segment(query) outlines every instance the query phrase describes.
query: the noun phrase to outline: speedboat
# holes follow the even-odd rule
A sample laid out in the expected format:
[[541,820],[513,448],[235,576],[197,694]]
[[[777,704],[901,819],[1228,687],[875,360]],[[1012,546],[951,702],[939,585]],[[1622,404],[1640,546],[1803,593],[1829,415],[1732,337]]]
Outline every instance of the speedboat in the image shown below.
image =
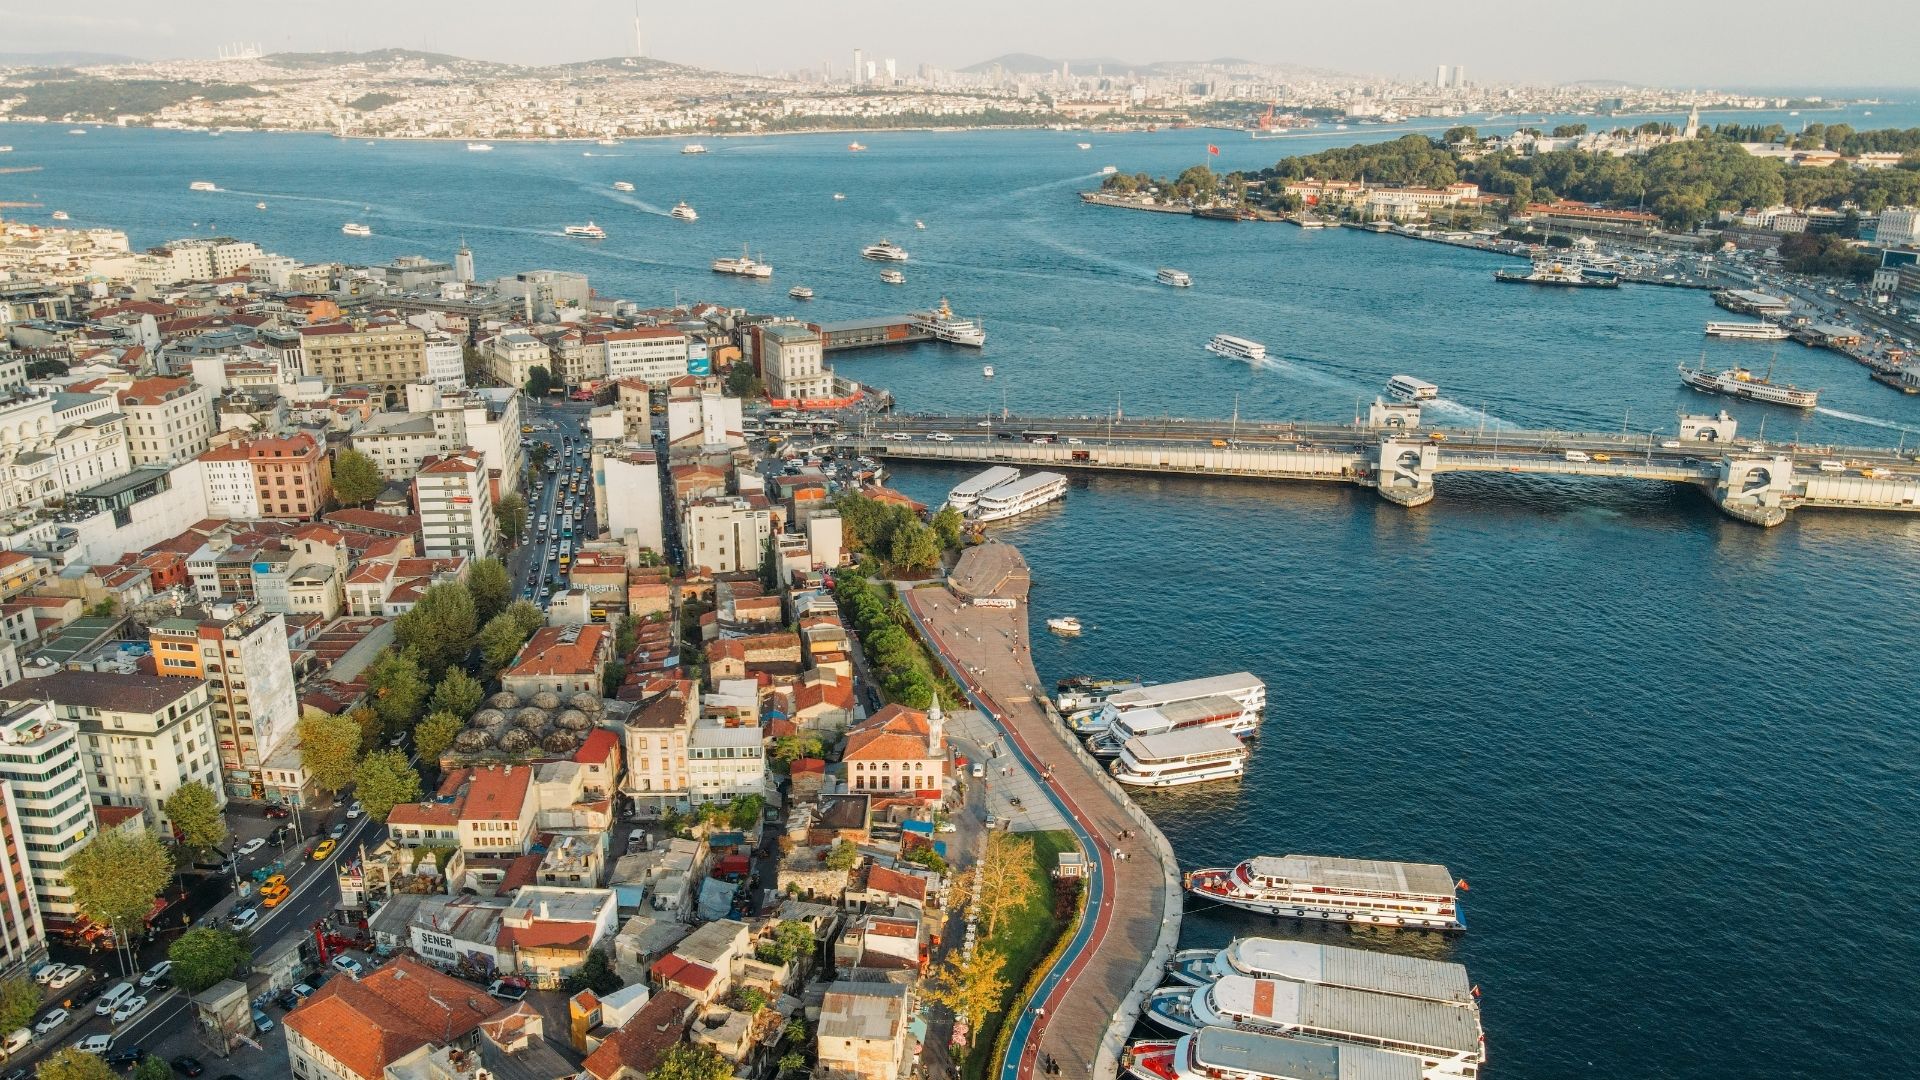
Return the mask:
[[836,201],[843,201],[846,197],[843,193],[835,192],[831,197]]
[[1103,175],[1111,175],[1117,173],[1117,167],[1112,165],[1107,165],[1102,168],[1101,173]]
[[1083,627],[1081,621],[1075,616],[1059,616],[1046,619],[1047,628],[1054,633],[1064,636],[1078,636],[1082,631]]
[[635,190],[635,186],[631,182],[623,181],[614,181],[612,185],[614,190],[625,192],[631,192]]
[[267,205],[265,201],[256,202],[256,209],[261,210],[267,210]]
[[217,185],[209,181],[194,181],[189,184],[190,190],[197,191],[217,191]]
[[1084,151],[1091,149],[1092,144],[1087,142],[1077,142],[1077,148]]
[[62,221],[69,220],[69,214],[65,211],[61,210],[57,210],[51,213],[52,220]]
[[903,273],[897,270],[891,269],[881,271],[880,280],[889,284],[904,284],[906,280]]
[[10,145],[0,145],[0,153],[12,152],[14,148]]
[[691,143],[684,145],[681,151],[682,155],[703,154],[708,152],[704,146],[698,143]]
[[488,152],[494,149],[491,144],[480,142],[470,142],[466,144],[466,150],[470,152]]
[[906,250],[886,239],[862,248],[861,256],[869,260],[899,262],[908,260],[909,256]]
[[814,292],[810,287],[803,285],[795,285],[789,292],[789,297],[800,300],[809,300],[813,298]]
[[594,239],[603,239],[607,236],[605,230],[590,220],[586,225],[569,225],[564,228],[564,234],[571,237]]
[[915,230],[923,230],[926,228],[923,221],[916,219],[914,223]]
[[698,214],[687,202],[682,201],[677,203],[669,212],[669,216],[676,219],[690,222],[697,220]]
[[865,145],[856,141],[849,144],[848,147],[849,151],[854,152],[860,152],[868,149]]
[[983,377],[990,379],[994,377],[994,367],[990,364],[983,366]]
[[346,235],[362,237],[370,236],[372,231],[370,226],[363,224],[350,222],[343,225],[341,231]]
[[603,138],[596,140],[596,144],[602,146],[619,146],[621,141],[611,138]]

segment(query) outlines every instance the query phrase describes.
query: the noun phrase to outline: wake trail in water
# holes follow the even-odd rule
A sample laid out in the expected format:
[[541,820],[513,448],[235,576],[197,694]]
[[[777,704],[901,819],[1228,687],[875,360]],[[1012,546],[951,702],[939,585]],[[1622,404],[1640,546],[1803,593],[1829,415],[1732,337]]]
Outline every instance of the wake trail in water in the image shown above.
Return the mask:
[[1360,388],[1361,384],[1357,381],[1332,374],[1317,367],[1295,362],[1294,358],[1282,358],[1270,354],[1263,359],[1251,362],[1252,366],[1292,377],[1300,381],[1323,386],[1350,389]]
[[1845,421],[1908,433],[1920,433],[1920,429],[1914,428],[1891,421],[1824,407],[1817,407],[1814,411],[1818,414]]
[[1144,279],[1152,279],[1157,271],[1153,268],[1104,255],[1079,246],[1067,243],[1035,229],[1024,228],[1019,231],[1030,239],[1063,254],[1116,271],[1126,276]]
[[1495,428],[1510,427],[1514,425],[1481,409],[1442,397],[1421,404],[1421,410],[1464,418],[1473,423],[1483,423]]
[[364,200],[352,200],[334,197],[316,196],[291,193],[283,193],[252,191],[240,189],[218,188],[219,193],[239,195],[265,200],[273,199],[320,203],[352,207],[379,206]]
[[594,189],[604,197],[623,205],[640,210],[646,213],[661,216],[670,216],[668,211],[646,201],[625,193],[604,189]]

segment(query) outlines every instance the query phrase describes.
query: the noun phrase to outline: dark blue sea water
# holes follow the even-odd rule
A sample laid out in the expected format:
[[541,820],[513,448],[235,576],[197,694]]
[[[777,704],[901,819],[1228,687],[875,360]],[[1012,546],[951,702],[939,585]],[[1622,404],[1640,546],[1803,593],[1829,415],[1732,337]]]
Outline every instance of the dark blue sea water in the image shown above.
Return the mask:
[[[1483,988],[1492,1066],[1504,1077],[1878,1077],[1907,1067],[1920,957],[1920,734],[1912,656],[1920,631],[1920,521],[1803,512],[1771,532],[1727,521],[1693,492],[1658,485],[1443,476],[1437,501],[1411,513],[1349,489],[1113,477],[1078,481],[1064,504],[1007,528],[1035,568],[1034,615],[1078,614],[1092,629],[1073,642],[1037,635],[1041,674],[1128,674],[1163,680],[1248,668],[1269,682],[1270,716],[1246,781],[1147,801],[1188,866],[1292,851],[1442,861],[1470,882],[1466,935],[1381,937],[1370,945],[1459,959]],[[0,199],[29,196],[150,244],[212,226],[298,257],[373,260],[474,246],[483,276],[545,265],[587,271],[600,291],[652,303],[698,298],[786,311],[792,283],[813,285],[819,319],[901,312],[944,296],[990,328],[986,353],[931,346],[839,359],[844,374],[893,388],[905,409],[1199,415],[1344,419],[1396,371],[1439,382],[1452,421],[1637,429],[1670,426],[1676,411],[1724,405],[1770,437],[1885,445],[1920,434],[1920,403],[1881,388],[1841,356],[1787,346],[1777,361],[1792,380],[1826,391],[1815,416],[1695,398],[1677,386],[1672,366],[1700,355],[1702,324],[1716,312],[1703,294],[1661,288],[1560,294],[1493,284],[1491,257],[1395,237],[1194,221],[1080,205],[1102,164],[1166,173],[1200,160],[1210,139],[1226,167],[1251,167],[1288,153],[1395,133],[1375,128],[1259,143],[1202,132],[1083,136],[1070,133],[862,134],[868,153],[848,155],[843,136],[708,141],[712,154],[683,158],[676,143],[511,146],[473,155],[455,145],[345,143],[325,137],[95,131],[0,125],[12,165],[44,164],[44,172],[0,177]],[[777,266],[771,285],[714,277],[706,263],[747,243]],[[912,250],[905,287],[886,287],[856,250],[886,235]],[[1265,340],[1279,359],[1256,369],[1200,350],[1219,331]],[[1189,916],[1187,943],[1218,943],[1261,922],[1217,909]],[[901,471],[896,486],[933,502],[962,474],[926,466]],[[1915,110],[1877,105],[1874,118],[1813,113],[1801,119],[1910,126]],[[1765,364],[1771,344],[1711,345],[1711,357]],[[610,231],[604,244],[569,241],[558,230],[591,217]],[[1151,283],[1162,264],[1192,272],[1195,288],[1178,293]],[[702,216],[689,226],[659,213],[684,197]],[[338,234],[349,219],[374,225],[371,239]],[[231,192],[188,193],[197,178]]]

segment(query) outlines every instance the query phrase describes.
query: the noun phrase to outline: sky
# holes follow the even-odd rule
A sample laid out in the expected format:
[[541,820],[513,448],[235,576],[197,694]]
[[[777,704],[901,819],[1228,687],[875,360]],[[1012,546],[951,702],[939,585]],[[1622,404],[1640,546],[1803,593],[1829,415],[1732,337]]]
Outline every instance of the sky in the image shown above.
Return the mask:
[[[1471,82],[1543,83],[1605,78],[1681,89],[1919,86],[1920,0],[1612,0],[1605,2],[1482,0],[1369,0],[1351,20],[1340,6],[1297,0],[1215,0],[1186,10],[1162,0],[809,0],[730,0],[693,4],[640,0],[648,56],[718,70],[769,73],[831,64],[844,73],[857,47],[869,58],[895,57],[906,73],[923,63],[953,69],[1015,51],[1055,58],[1116,57],[1132,62],[1225,57],[1409,79],[1430,79],[1436,64],[1465,64]],[[507,62],[546,63],[632,53],[634,0],[331,0],[315,7],[286,0],[175,0],[91,0],[80,6],[38,0],[0,0],[0,52],[95,51],[146,58],[211,57],[226,42],[258,43],[267,52],[411,48]]]

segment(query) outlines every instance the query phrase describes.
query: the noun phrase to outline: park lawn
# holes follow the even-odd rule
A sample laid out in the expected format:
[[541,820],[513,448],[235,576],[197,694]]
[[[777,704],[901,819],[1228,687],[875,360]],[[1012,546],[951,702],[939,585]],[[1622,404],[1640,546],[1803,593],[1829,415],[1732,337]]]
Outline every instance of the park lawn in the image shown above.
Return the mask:
[[[1005,918],[995,935],[982,939],[982,946],[1006,958],[1002,973],[1009,986],[1001,1008],[987,1020],[983,1030],[969,1038],[974,1048],[992,1048],[998,1039],[1001,1023],[1012,1014],[1016,998],[1024,991],[1035,966],[1047,958],[1067,924],[1055,916],[1052,872],[1060,852],[1080,850],[1071,831],[1060,830],[1013,834],[1026,843],[1029,856],[1027,867],[1028,884],[1025,904]],[[967,1054],[963,1075],[966,1080],[981,1080],[989,1068],[991,1053],[977,1052]]]

